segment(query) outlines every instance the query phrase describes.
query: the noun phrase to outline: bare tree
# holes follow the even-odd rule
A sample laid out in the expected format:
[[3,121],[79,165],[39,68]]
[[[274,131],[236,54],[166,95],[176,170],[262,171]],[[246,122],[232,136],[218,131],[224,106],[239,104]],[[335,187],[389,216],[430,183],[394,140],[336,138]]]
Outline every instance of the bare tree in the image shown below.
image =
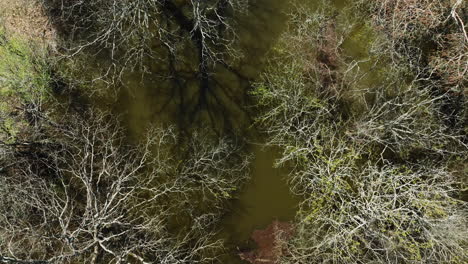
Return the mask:
[[178,50],[188,43],[195,49],[194,55],[198,57],[201,69],[216,61],[222,60],[223,56],[233,51],[230,45],[235,38],[235,32],[233,28],[229,13],[245,10],[246,6],[246,0],[185,1],[155,0],[120,1],[112,0],[72,1],[68,2],[52,0],[44,1],[44,5],[51,11],[59,14],[56,18],[58,23],[63,23],[67,30],[71,31],[70,36],[72,41],[71,55],[75,55],[84,49],[89,47],[96,50],[105,49],[110,57],[110,64],[133,68],[136,64],[144,67],[144,63],[160,60],[164,56],[177,56]]
[[466,203],[452,198],[456,193],[454,176],[443,168],[431,168],[427,165],[405,166],[386,165],[382,167],[367,163],[363,167],[352,163],[358,160],[351,158],[345,158],[341,155],[335,157],[327,155],[323,158],[331,163],[320,162],[319,156],[310,162],[306,172],[301,175],[299,186],[304,187],[302,193],[309,194],[301,206],[308,209],[298,214],[297,235],[290,243],[289,254],[283,263],[462,263],[467,260],[466,249],[466,237],[468,230],[466,220],[468,211]]
[[[63,41],[60,49],[64,74],[85,83],[83,90],[92,94],[103,95],[108,100],[113,100],[112,96],[123,96],[117,92],[124,88],[132,96],[134,89],[151,89],[151,92],[161,92],[164,102],[157,106],[156,113],[174,113],[184,124],[200,123],[223,126],[217,130],[234,130],[240,114],[244,119],[248,118],[244,110],[241,106],[245,99],[245,94],[241,87],[225,84],[218,73],[226,73],[235,78],[243,79],[238,70],[232,67],[240,57],[240,50],[237,46],[236,21],[248,8],[248,0],[221,0],[199,1],[147,0],[129,1],[108,0],[76,1],[42,0],[56,26],[62,34]],[[215,122],[215,120],[226,120],[226,122]]]
[[371,82],[363,82],[368,72],[362,59],[346,56],[339,41],[350,37],[346,28],[333,28],[335,21],[349,21],[325,7],[313,14],[303,8],[293,14],[293,24],[281,38],[270,60],[270,65],[252,92],[258,100],[261,113],[257,119],[259,126],[270,136],[269,144],[282,147],[283,152],[276,165],[290,168],[289,179],[294,192],[304,198],[295,222],[295,236],[287,242],[290,251],[283,256],[282,263],[462,263],[467,261],[466,249],[467,220],[467,203],[456,198],[460,192],[460,179],[452,165],[454,161],[463,163],[468,152],[464,130],[450,126],[450,117],[463,118],[463,113],[444,114],[441,105],[448,95],[434,93],[430,85],[422,81],[421,72],[409,73],[402,62],[392,63],[392,50],[384,47],[388,40],[379,35],[366,47],[372,71],[382,70],[379,65],[385,64],[385,73]]
[[[388,54],[394,57],[394,62],[412,60],[412,70],[432,79],[442,78],[438,88],[456,93],[465,93],[464,88],[467,82],[466,78],[468,69],[467,58],[468,46],[468,37],[465,24],[467,8],[466,3],[460,0],[450,1],[428,0],[421,1],[407,0],[401,1],[388,0],[384,1],[358,1],[357,5],[361,7],[362,11],[371,16],[372,21],[379,31],[387,35],[389,39],[389,47],[394,51]],[[420,57],[429,57],[424,59]]]
[[[208,141],[202,141],[204,149],[185,160],[173,151],[175,134],[171,129],[156,129],[142,146],[136,147],[127,144],[122,130],[108,114],[90,114],[87,121],[78,118],[69,125],[58,126],[54,132],[57,137],[49,143],[28,149],[28,155],[23,157],[17,152],[15,164],[4,168],[2,179],[2,197],[0,207],[0,262],[5,263],[122,263],[132,261],[143,263],[204,263],[212,261],[222,246],[221,241],[213,238],[210,228],[221,211],[215,205],[203,211],[196,205],[197,194],[210,192],[217,203],[228,198],[234,191],[235,184],[241,183],[246,177],[246,162],[230,167],[225,160],[235,158],[227,142],[208,148]],[[179,214],[187,214],[193,217],[193,226],[183,226],[183,234],[169,232],[170,221]]]
[[449,117],[440,112],[440,102],[447,99],[447,95],[433,96],[430,91],[414,84],[400,90],[395,96],[385,96],[383,91],[377,91],[374,104],[367,109],[367,114],[357,119],[354,124],[354,130],[349,130],[347,135],[356,141],[365,144],[378,144],[384,149],[405,157],[409,157],[417,152],[434,153],[442,155],[440,156],[461,154],[465,153],[468,148],[465,142],[463,131],[451,129],[448,124],[450,118],[464,118],[453,113],[453,116]]

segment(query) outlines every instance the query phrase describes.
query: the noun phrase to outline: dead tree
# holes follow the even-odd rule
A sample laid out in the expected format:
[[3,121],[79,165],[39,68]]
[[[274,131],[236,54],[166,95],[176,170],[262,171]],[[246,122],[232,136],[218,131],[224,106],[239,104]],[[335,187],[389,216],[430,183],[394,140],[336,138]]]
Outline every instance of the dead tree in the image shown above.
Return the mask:
[[[221,247],[221,242],[212,237],[212,225],[220,214],[219,203],[229,198],[236,188],[246,177],[246,163],[233,165],[227,161],[236,156],[230,143],[225,142],[208,148],[207,141],[193,149],[195,156],[184,159],[173,151],[175,134],[171,129],[155,129],[142,146],[135,147],[127,143],[122,130],[109,115],[91,114],[87,120],[77,118],[65,125],[57,126],[53,145],[41,146],[40,154],[24,157],[3,171],[1,182],[0,223],[0,260],[4,263],[122,263],[130,261],[141,263],[202,263],[211,261]],[[183,234],[169,232],[170,221],[180,214],[192,216],[193,227],[183,226]],[[210,198],[214,204],[209,210],[197,211],[195,199],[206,192],[211,193]]]

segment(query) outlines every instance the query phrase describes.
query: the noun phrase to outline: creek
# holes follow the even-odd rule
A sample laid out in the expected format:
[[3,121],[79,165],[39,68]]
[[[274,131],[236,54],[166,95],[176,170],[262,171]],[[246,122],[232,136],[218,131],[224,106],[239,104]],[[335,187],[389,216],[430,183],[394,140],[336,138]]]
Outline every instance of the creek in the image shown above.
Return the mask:
[[[255,247],[248,239],[254,230],[264,228],[275,220],[284,221],[293,221],[300,198],[292,194],[287,183],[287,169],[275,168],[274,163],[279,154],[279,150],[264,146],[264,136],[253,128],[253,119],[246,110],[251,107],[247,92],[264,67],[264,58],[287,25],[288,12],[295,5],[283,0],[251,0],[247,11],[236,18],[237,48],[242,51],[240,57],[229,70],[221,66],[216,67],[211,74],[216,83],[211,85],[216,98],[206,99],[207,106],[200,108],[197,117],[191,117],[189,104],[200,88],[196,78],[181,78],[185,88],[182,92],[177,86],[177,82],[166,82],[158,79],[158,69],[165,66],[155,65],[142,80],[139,72],[124,77],[123,82],[126,86],[120,90],[116,103],[112,105],[112,112],[122,116],[130,138],[137,140],[142,136],[149,125],[169,124],[187,128],[204,120],[210,120],[212,125],[235,134],[240,133],[249,143],[247,147],[252,156],[250,180],[231,202],[227,212],[221,220],[219,237],[227,243],[230,252],[223,256],[222,263],[229,264],[244,263],[237,255],[239,249]],[[300,4],[317,5],[315,0],[300,0]],[[344,1],[332,1],[338,7],[343,6]]]

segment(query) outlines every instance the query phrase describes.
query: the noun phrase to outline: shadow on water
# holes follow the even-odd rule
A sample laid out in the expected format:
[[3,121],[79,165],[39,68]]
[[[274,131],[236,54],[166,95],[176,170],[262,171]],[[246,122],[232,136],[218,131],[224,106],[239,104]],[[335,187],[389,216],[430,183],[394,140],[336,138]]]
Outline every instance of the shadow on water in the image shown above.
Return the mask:
[[[235,47],[242,51],[240,56],[229,65],[217,64],[211,66],[209,75],[201,78],[197,66],[200,62],[193,53],[188,52],[182,65],[177,65],[170,57],[166,59],[169,65],[150,65],[149,73],[145,73],[143,79],[138,72],[125,76],[123,82],[125,86],[119,93],[117,103],[112,106],[114,112],[123,116],[125,124],[129,132],[129,137],[137,140],[143,135],[149,125],[175,125],[181,130],[189,130],[200,124],[211,126],[216,130],[244,138],[252,142],[248,147],[248,151],[253,157],[251,165],[251,179],[239,193],[237,199],[233,200],[218,226],[220,239],[225,240],[228,247],[228,253],[222,256],[219,263],[232,264],[245,263],[238,256],[239,251],[249,250],[255,247],[250,239],[252,232],[257,229],[263,229],[275,220],[284,221],[292,221],[296,213],[299,198],[291,194],[287,181],[288,172],[284,169],[274,167],[275,160],[279,155],[278,150],[264,146],[257,132],[251,128],[253,121],[248,112],[248,91],[251,84],[262,71],[265,56],[286,26],[288,9],[294,6],[289,1],[279,0],[251,0],[248,12],[240,15],[235,23],[238,40]],[[351,31],[349,38],[344,40],[342,47],[348,57],[365,61],[369,55],[367,45],[373,36],[363,24]],[[368,86],[380,78],[371,61],[360,65],[364,71],[368,72],[367,77],[362,80],[362,85]],[[330,0],[339,9],[344,7],[351,1],[341,0]],[[313,7],[318,0],[296,0],[299,2]]]
[[[189,130],[197,126],[212,126],[214,130],[261,143],[255,130],[251,129],[253,121],[248,112],[248,92],[251,84],[262,71],[265,56],[286,26],[288,9],[294,6],[289,1],[279,0],[250,0],[248,11],[238,16],[235,24],[237,36],[235,47],[241,51],[241,55],[228,65],[218,63],[210,66],[209,75],[203,77],[198,66],[201,62],[195,51],[188,51],[181,60],[175,60],[163,49],[157,51],[162,58],[148,65],[147,73],[134,72],[124,75],[122,79],[123,87],[119,90],[116,103],[109,106],[114,113],[121,116],[131,139],[136,141],[143,136],[149,125],[175,125],[181,130]],[[250,144],[248,148],[253,157],[251,168],[251,179],[239,194],[239,198],[232,202],[228,212],[224,216],[219,227],[221,238],[227,242],[230,250],[221,263],[243,263],[237,255],[236,248],[249,247],[249,238],[253,230],[263,228],[275,220],[289,221],[294,218],[298,199],[292,195],[286,182],[286,172],[273,166],[278,153],[273,148],[266,148],[261,144]],[[193,49],[196,45],[189,40],[187,45]],[[316,1],[300,0],[309,4]]]
[[[206,98],[204,107],[199,110],[196,120],[190,120],[190,113],[197,101],[200,84],[195,76],[189,74],[182,77],[176,82],[172,79],[160,79],[159,71],[140,80],[138,74],[125,80],[127,89],[122,89],[114,111],[123,114],[132,138],[137,138],[142,135],[149,124],[171,124],[183,129],[191,129],[193,125],[204,123],[254,142],[247,147],[253,157],[251,167],[251,179],[240,192],[238,198],[232,201],[219,226],[219,238],[226,242],[228,253],[220,257],[220,263],[230,264],[245,263],[238,256],[239,250],[246,250],[255,247],[250,239],[252,232],[257,229],[263,229],[275,220],[284,221],[292,221],[300,199],[291,194],[286,177],[288,172],[279,168],[274,168],[274,163],[279,154],[277,150],[264,146],[257,132],[251,128],[253,122],[248,112],[248,92],[251,82],[255,80],[262,71],[265,56],[286,26],[289,9],[293,7],[290,2],[281,0],[251,0],[248,12],[241,15],[236,22],[238,38],[237,47],[243,54],[228,67],[216,64],[210,76],[210,92]],[[305,3],[313,5],[314,0]],[[183,89],[176,89],[182,83]]]
[[[191,129],[192,123],[208,123],[238,136],[244,137],[251,141],[260,141],[252,134],[258,134],[250,128],[253,122],[245,109],[248,104],[248,91],[251,82],[260,74],[264,57],[286,25],[288,2],[279,0],[257,0],[252,2],[249,11],[241,16],[236,23],[239,40],[237,44],[243,55],[228,68],[218,64],[211,75],[210,87],[213,91],[213,96],[207,98],[205,107],[199,110],[198,120],[188,120],[190,109],[197,96],[199,85],[196,79],[183,78],[184,90],[179,91],[173,88],[174,82],[159,78],[158,73],[140,79],[138,75],[131,76],[125,80],[127,88],[121,90],[117,103],[114,107],[114,111],[123,115],[132,138],[140,138],[149,124],[171,124],[183,129]],[[231,203],[228,212],[223,218],[219,226],[220,238],[226,241],[229,252],[222,258],[222,263],[243,263],[237,255],[237,249],[253,246],[249,244],[249,238],[253,230],[263,228],[275,220],[288,221],[294,218],[298,201],[290,192],[287,184],[285,171],[273,167],[277,152],[260,144],[251,144],[248,148],[253,157],[251,168],[251,179],[239,194],[239,198]]]
[[253,121],[247,110],[250,84],[260,73],[263,67],[264,57],[276,40],[286,24],[288,2],[276,0],[252,0],[248,11],[237,14],[235,25],[237,36],[234,48],[241,51],[240,55],[227,63],[218,62],[208,66],[209,74],[205,81],[196,65],[201,61],[193,54],[188,52],[183,59],[173,61],[167,53],[161,52],[161,57],[168,56],[169,66],[161,65],[160,61],[148,66],[151,70],[143,75],[138,72],[127,74],[123,79],[124,89],[120,89],[117,102],[112,108],[115,112],[123,115],[132,136],[138,138],[149,124],[168,124],[178,126],[179,130],[187,130],[199,126],[210,126],[221,134],[226,133],[248,138],[250,133],[246,129]]
[[[279,156],[278,150],[264,146],[261,136],[252,127],[253,121],[248,109],[249,103],[248,92],[251,84],[258,76],[264,67],[265,56],[286,27],[289,11],[298,3],[314,8],[320,0],[249,0],[249,10],[237,16],[235,25],[237,36],[235,48],[241,51],[240,56],[226,64],[218,63],[209,66],[209,74],[203,77],[198,66],[201,59],[194,50],[197,45],[188,40],[187,46],[180,60],[176,59],[163,48],[156,48],[155,52],[161,57],[147,65],[147,73],[138,72],[128,73],[121,79],[123,86],[119,91],[116,102],[110,106],[113,112],[121,116],[131,139],[136,141],[143,136],[149,125],[174,125],[180,130],[190,130],[199,126],[211,126],[215,130],[246,139],[252,143],[248,146],[248,151],[253,157],[251,165],[251,179],[238,194],[238,198],[232,201],[218,226],[220,239],[225,240],[229,251],[220,259],[222,263],[231,264],[244,263],[238,256],[239,250],[247,250],[255,247],[250,239],[252,232],[257,229],[263,229],[275,220],[290,221],[295,217],[299,198],[291,194],[287,181],[287,171],[280,168],[274,168],[275,159]],[[341,0],[332,0],[335,7],[343,7],[347,1]]]

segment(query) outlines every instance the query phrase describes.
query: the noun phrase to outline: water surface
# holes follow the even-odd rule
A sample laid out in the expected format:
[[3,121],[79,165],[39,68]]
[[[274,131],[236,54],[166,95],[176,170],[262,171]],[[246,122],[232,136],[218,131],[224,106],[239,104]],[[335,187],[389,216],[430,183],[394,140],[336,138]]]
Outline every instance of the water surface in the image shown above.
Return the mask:
[[[215,129],[238,135],[250,142],[248,152],[252,154],[251,179],[231,203],[219,226],[219,237],[226,241],[229,251],[222,261],[227,264],[243,263],[237,255],[237,249],[244,249],[252,247],[249,237],[254,230],[264,228],[275,220],[290,221],[294,219],[299,199],[291,194],[287,181],[287,170],[273,167],[279,151],[264,146],[262,137],[253,127],[253,121],[249,108],[248,92],[252,81],[258,77],[265,65],[265,56],[286,27],[289,11],[294,7],[293,2],[314,6],[317,1],[251,0],[249,10],[237,17],[235,25],[239,40],[235,45],[241,52],[241,56],[233,60],[229,68],[222,65],[214,66],[210,75],[211,81],[208,85],[211,96],[206,97],[203,105],[197,105],[201,88],[197,77],[186,73],[178,75],[177,80],[161,78],[161,72],[168,69],[164,66],[153,65],[153,71],[142,78],[140,73],[126,75],[123,81],[126,87],[120,90],[116,104],[112,106],[114,112],[123,116],[124,122],[129,132],[129,137],[138,141],[150,125],[173,125],[188,130],[200,123],[210,124]],[[334,1],[337,6],[342,6],[344,1]],[[194,58],[193,64],[196,65],[198,59]]]

